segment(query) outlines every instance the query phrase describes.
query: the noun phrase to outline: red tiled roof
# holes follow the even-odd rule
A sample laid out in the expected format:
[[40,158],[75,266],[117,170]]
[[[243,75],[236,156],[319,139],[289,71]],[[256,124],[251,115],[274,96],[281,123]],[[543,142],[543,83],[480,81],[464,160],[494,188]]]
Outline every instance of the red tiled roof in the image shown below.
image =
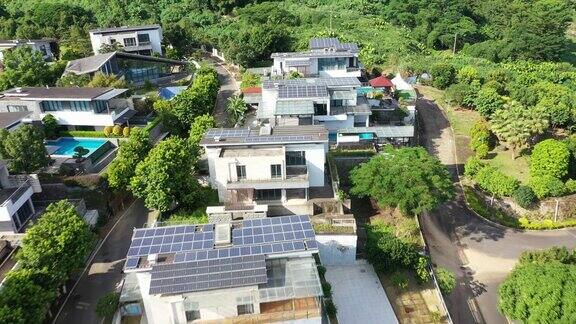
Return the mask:
[[250,87],[240,90],[245,94],[258,94],[262,93],[262,88],[260,87]]
[[393,87],[393,83],[387,78],[383,76],[378,76],[380,77],[374,78],[369,80],[369,84],[374,87]]

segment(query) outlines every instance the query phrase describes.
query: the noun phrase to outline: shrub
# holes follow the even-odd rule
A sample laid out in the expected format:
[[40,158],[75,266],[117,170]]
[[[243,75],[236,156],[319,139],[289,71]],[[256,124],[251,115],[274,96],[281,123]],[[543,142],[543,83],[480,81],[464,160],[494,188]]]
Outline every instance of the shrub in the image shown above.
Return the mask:
[[470,157],[465,164],[464,168],[464,172],[465,176],[474,178],[478,172],[483,168],[485,167],[485,165],[479,158],[475,157]]
[[543,175],[545,176],[533,177],[530,180],[530,185],[534,192],[537,197],[541,199],[548,197],[556,197],[564,195],[566,192],[566,188],[563,182],[559,179],[549,175]]
[[406,275],[404,273],[400,272],[395,272],[390,276],[391,281],[395,287],[399,290],[404,290],[408,288],[408,279]]
[[131,130],[131,128],[127,126],[125,127],[124,127],[122,131],[122,135],[125,137],[129,137]]
[[53,115],[49,114],[47,114],[42,120],[44,133],[46,137],[46,138],[51,139],[55,138],[58,134],[58,128],[59,126],[56,119]]
[[519,186],[518,180],[504,174],[495,167],[491,166],[486,166],[477,172],[475,179],[478,185],[484,190],[497,197],[507,196],[511,196],[516,188]]
[[322,266],[323,265],[318,265],[317,268],[320,278],[324,278],[326,271],[327,270],[326,267]]
[[428,260],[425,256],[420,256],[416,262],[415,264],[416,278],[421,284],[428,282],[430,279],[430,273],[428,267]]
[[520,264],[527,263],[547,263],[557,261],[561,263],[568,264],[576,263],[576,250],[571,251],[567,248],[563,246],[561,247],[555,246],[549,249],[538,251],[526,251],[521,254],[519,261]]
[[116,136],[121,136],[122,134],[122,127],[119,125],[115,125],[113,128],[112,133]]
[[565,185],[567,192],[571,194],[576,193],[576,180],[572,179],[568,179],[565,183]]
[[454,273],[444,268],[438,267],[435,272],[439,288],[443,294],[450,294],[455,287],[456,285],[456,278]]
[[474,81],[479,79],[478,71],[475,67],[470,65],[467,65],[463,67],[458,71],[457,78],[458,82],[471,84]]
[[331,298],[332,296],[332,289],[331,284],[325,281],[324,280],[321,284],[322,286],[323,294],[325,298]]
[[119,294],[115,292],[109,292],[100,298],[97,303],[96,308],[96,312],[98,316],[105,318],[111,318],[117,310],[119,302]]
[[536,144],[532,152],[530,164],[530,173],[531,177],[536,177],[548,175],[560,179],[567,175],[569,166],[570,154],[568,147],[565,142],[552,139],[547,139]]
[[514,191],[513,196],[513,197],[517,204],[524,208],[528,208],[537,200],[533,190],[529,186],[521,185]]
[[486,157],[486,156],[493,146],[493,136],[489,128],[488,123],[484,120],[480,120],[475,123],[471,129],[470,133],[471,139],[470,143],[470,147],[476,154],[477,158],[482,158]]
[[326,311],[329,317],[333,318],[336,317],[337,313],[337,308],[332,299],[328,299],[327,301],[326,299]]
[[111,135],[113,130],[113,127],[111,126],[105,126],[103,130],[104,135],[107,137]]
[[474,100],[474,105],[476,109],[483,117],[488,118],[492,115],[493,112],[502,108],[504,104],[504,101],[501,95],[493,87],[489,87],[484,85],[477,94]]
[[456,71],[452,65],[447,63],[437,63],[431,67],[430,72],[432,76],[432,85],[439,89],[444,89],[446,88],[455,82],[456,75]]

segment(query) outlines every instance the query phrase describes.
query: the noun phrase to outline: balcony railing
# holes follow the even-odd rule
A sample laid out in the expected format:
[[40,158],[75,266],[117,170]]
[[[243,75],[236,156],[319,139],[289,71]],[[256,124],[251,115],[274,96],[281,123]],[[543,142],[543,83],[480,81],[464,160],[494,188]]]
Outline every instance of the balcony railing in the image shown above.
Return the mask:
[[29,180],[28,180],[24,182],[9,196],[0,206],[5,206],[9,201],[13,204],[24,195],[29,188],[31,188],[31,184],[30,184]]
[[307,166],[286,166],[286,177],[278,176],[280,177],[260,178],[243,178],[235,180],[229,180],[228,183],[261,183],[272,182],[295,181],[304,181],[308,179],[308,173]]

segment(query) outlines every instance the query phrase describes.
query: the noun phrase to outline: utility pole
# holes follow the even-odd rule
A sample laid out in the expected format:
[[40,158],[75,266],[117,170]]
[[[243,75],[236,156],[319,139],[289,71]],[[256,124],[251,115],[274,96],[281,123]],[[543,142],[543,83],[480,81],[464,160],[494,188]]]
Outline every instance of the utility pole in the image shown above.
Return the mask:
[[453,50],[453,54],[457,53],[456,52],[457,38],[457,33],[455,33],[454,39]]

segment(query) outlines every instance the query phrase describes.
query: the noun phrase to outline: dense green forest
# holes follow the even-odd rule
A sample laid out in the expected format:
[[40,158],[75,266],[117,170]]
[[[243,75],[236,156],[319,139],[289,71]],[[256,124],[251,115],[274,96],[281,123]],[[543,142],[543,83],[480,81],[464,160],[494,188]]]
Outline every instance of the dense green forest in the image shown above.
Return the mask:
[[16,38],[55,37],[61,39],[64,58],[71,58],[86,55],[89,51],[87,32],[88,28],[150,23],[161,23],[165,31],[166,41],[175,48],[169,54],[176,57],[186,55],[201,44],[220,47],[234,61],[245,66],[257,65],[268,59],[271,52],[305,48],[310,36],[332,35],[361,44],[363,63],[369,67],[377,65],[392,66],[410,55],[429,55],[438,50],[456,50],[466,55],[483,58],[496,62],[520,59],[560,61],[571,59],[572,42],[566,37],[566,31],[572,19],[574,3],[567,0],[490,0],[486,1],[458,0],[304,0],[270,1],[230,0],[8,0],[0,8],[0,38]]

